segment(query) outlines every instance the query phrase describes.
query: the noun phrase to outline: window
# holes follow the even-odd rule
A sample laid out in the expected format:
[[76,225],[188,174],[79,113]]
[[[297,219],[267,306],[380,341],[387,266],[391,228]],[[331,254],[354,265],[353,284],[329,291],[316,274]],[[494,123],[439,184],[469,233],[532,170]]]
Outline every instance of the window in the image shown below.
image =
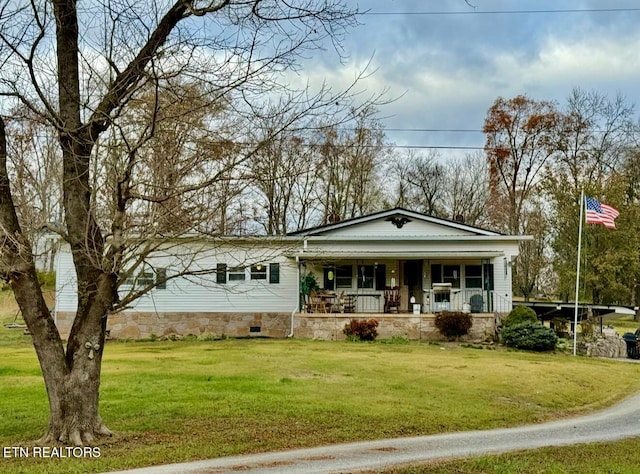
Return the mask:
[[374,277],[374,265],[363,265],[358,268],[358,288],[369,289],[373,289]]
[[153,272],[149,270],[145,270],[140,272],[137,276],[135,282],[135,286],[139,288],[143,288],[154,284],[154,276]]
[[245,271],[244,267],[230,267],[228,271],[228,281],[243,281],[246,279],[245,275]]
[[335,278],[336,288],[352,288],[353,267],[350,265],[344,265],[335,267]]
[[166,268],[154,268],[146,267],[137,274],[135,275],[129,275],[126,279],[123,284],[136,289],[143,289],[150,286],[156,285],[156,289],[166,289],[166,281],[167,275]]
[[451,283],[452,288],[460,288],[460,265],[443,265],[443,283]]
[[465,288],[482,288],[482,265],[465,265]]
[[265,265],[261,264],[255,264],[257,265],[252,265],[250,271],[250,279],[253,280],[266,280],[267,278],[267,268]]

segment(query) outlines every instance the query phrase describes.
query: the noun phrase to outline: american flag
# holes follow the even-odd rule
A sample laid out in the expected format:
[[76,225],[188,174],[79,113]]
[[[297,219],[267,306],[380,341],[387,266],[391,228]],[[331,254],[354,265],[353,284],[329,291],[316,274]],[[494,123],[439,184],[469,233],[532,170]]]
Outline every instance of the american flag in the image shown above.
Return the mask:
[[586,223],[597,224],[601,224],[610,229],[614,229],[616,228],[614,220],[620,214],[616,209],[606,204],[602,203],[591,197],[586,197]]

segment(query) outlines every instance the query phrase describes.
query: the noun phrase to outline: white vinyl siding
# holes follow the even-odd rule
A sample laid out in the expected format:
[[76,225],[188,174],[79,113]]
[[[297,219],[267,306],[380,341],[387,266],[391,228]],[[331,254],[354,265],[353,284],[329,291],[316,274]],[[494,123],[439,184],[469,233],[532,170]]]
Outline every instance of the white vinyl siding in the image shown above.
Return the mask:
[[[238,251],[228,249],[220,254],[223,262],[217,261],[215,255],[205,255],[196,262],[198,269],[211,269],[212,273],[207,276],[172,279],[166,282],[165,289],[154,289],[134,302],[127,311],[154,312],[244,312],[250,313],[289,312],[296,308],[298,295],[297,267],[294,259],[287,258],[271,248],[268,252],[268,261],[278,264],[278,283],[270,283],[269,279],[257,280],[229,281],[225,284],[216,284],[216,271],[218,263],[226,263],[229,270],[241,260],[250,260],[252,252],[256,254],[256,260],[262,261],[266,258],[264,249]],[[60,312],[75,311],[77,307],[77,293],[75,271],[68,247],[63,247],[57,256],[57,285],[56,311]],[[175,269],[175,260],[169,257],[155,259],[154,263],[166,270],[168,277]],[[130,287],[122,286],[121,291],[122,296]],[[245,264],[247,273],[249,275],[249,267]]]

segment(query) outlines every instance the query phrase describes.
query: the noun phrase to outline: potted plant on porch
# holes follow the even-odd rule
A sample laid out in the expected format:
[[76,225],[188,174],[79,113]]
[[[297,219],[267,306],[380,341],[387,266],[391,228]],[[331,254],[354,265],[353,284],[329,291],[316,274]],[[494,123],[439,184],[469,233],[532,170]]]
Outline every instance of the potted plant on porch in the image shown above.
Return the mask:
[[306,273],[305,275],[301,276],[300,285],[301,303],[302,307],[301,309],[308,311],[309,300],[309,296],[312,291],[316,291],[319,289],[319,285],[315,276],[313,273]]

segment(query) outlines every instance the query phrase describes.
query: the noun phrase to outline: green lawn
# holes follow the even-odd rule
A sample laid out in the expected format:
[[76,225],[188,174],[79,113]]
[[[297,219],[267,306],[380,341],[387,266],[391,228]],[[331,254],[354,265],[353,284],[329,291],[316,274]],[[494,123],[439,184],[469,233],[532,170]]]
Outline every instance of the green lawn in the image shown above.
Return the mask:
[[629,315],[610,319],[608,318],[604,320],[604,324],[607,325],[613,326],[616,331],[621,335],[627,332],[635,333],[636,330],[640,328],[640,322],[633,321],[633,316]]
[[[93,472],[246,453],[320,445],[350,441],[500,427],[548,420],[600,408],[640,390],[640,365],[570,356],[565,353],[539,354],[448,345],[332,342],[257,339],[243,340],[160,342],[108,342],[104,358],[101,410],[104,420],[117,435],[100,443],[100,459],[1,459],[0,472]],[[0,328],[0,445],[4,446],[28,446],[42,434],[47,422],[47,401],[39,369],[29,338],[21,330]]]
[[640,438],[633,438],[611,443],[595,443],[591,444],[565,447],[551,447],[528,451],[489,456],[482,456],[464,460],[441,462],[420,466],[402,467],[384,471],[385,474],[569,474],[637,474],[640,470]]
[[[640,389],[640,366],[557,354],[534,354],[448,345],[322,342],[290,340],[253,340],[158,342],[109,342],[106,350],[103,373],[101,414],[117,435],[98,444],[100,459],[1,459],[0,472],[92,472],[220,456],[385,437],[406,436],[470,429],[483,429],[552,419],[602,407]],[[0,441],[3,447],[33,447],[32,441],[41,435],[47,422],[46,395],[29,337],[19,329],[6,329],[3,324],[14,320],[17,309],[6,292],[1,292],[0,337]],[[394,470],[389,472],[604,472],[596,466],[607,466],[613,472],[637,472],[639,440],[569,448],[548,449]],[[633,321],[615,320],[614,327],[632,329]]]

